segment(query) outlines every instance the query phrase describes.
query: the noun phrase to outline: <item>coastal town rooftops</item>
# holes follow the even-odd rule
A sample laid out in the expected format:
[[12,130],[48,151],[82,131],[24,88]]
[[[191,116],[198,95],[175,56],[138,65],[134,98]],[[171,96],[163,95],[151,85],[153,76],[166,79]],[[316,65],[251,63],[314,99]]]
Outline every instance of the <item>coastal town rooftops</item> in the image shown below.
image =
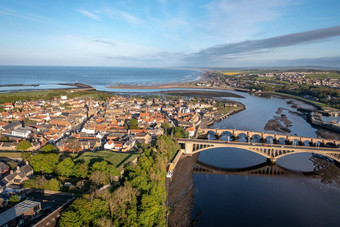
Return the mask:
[[11,129],[12,129],[12,130],[23,126],[22,125],[20,122],[16,121],[17,122],[13,122],[6,125],[2,127],[4,130]]
[[40,209],[41,203],[39,202],[34,201],[30,200],[26,200],[9,209],[0,214],[0,226],[2,226],[16,218],[37,207]]

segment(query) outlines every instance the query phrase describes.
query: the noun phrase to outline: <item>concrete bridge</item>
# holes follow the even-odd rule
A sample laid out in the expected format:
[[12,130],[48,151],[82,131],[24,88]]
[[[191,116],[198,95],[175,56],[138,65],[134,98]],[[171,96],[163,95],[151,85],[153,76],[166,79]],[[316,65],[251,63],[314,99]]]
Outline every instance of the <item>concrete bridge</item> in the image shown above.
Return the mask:
[[280,134],[264,132],[249,131],[245,130],[231,129],[213,129],[199,128],[197,132],[197,137],[203,136],[207,136],[209,134],[207,133],[212,133],[216,135],[218,138],[225,134],[232,135],[230,136],[236,137],[241,136],[239,135],[244,134],[248,140],[252,138],[252,137],[256,135],[263,139],[272,138],[277,141],[282,138],[287,141],[291,143],[295,140],[301,142],[301,143],[310,142],[313,144],[319,143],[324,144],[332,144],[336,146],[340,146],[340,141],[336,140],[318,138],[289,135]]
[[266,162],[256,165],[244,168],[234,168],[232,169],[216,167],[199,161],[197,161],[194,165],[193,171],[196,173],[204,174],[208,174],[212,173],[214,174],[233,175],[247,175],[270,176],[277,176],[296,175],[300,175],[311,176],[315,177],[316,175],[314,171],[308,172],[295,171],[287,169],[278,165],[273,165]]
[[258,154],[268,159],[270,162],[275,163],[277,159],[285,156],[297,153],[310,153],[319,154],[332,159],[340,163],[340,149],[338,148],[313,147],[301,146],[282,145],[274,144],[269,144],[238,142],[230,142],[209,140],[199,139],[178,139],[179,144],[181,144],[183,148],[182,150],[183,154],[190,155],[206,150],[214,148],[225,147],[230,147],[244,149]]

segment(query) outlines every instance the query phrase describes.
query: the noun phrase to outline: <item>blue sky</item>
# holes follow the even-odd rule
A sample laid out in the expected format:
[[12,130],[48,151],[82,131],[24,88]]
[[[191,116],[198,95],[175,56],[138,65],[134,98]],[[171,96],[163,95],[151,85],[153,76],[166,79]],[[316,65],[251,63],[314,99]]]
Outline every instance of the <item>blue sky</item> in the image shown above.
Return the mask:
[[185,0],[166,0],[88,1],[84,0],[72,1],[61,1],[34,0],[28,1],[2,0],[0,6],[0,65],[70,65],[156,67],[231,67],[307,65],[340,66],[340,0],[335,0]]

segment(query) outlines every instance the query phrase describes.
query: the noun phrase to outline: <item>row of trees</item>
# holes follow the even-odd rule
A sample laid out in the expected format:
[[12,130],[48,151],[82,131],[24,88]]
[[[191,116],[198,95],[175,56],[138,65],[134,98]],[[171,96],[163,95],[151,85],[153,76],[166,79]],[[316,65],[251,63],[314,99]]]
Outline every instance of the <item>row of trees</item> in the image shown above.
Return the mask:
[[154,146],[143,148],[143,153],[139,158],[137,164],[130,164],[125,170],[124,178],[121,180],[120,185],[107,190],[96,191],[89,195],[85,195],[81,198],[75,200],[71,205],[68,211],[64,212],[59,222],[59,226],[87,226],[91,225],[104,226],[165,226],[165,217],[167,208],[165,203],[167,195],[165,184],[166,169],[169,159],[179,148],[179,144],[168,135],[164,135],[159,138]]
[[[120,173],[116,166],[113,165],[104,160],[95,162],[91,165],[89,165],[85,162],[80,161],[76,162],[71,158],[67,157],[61,160],[59,155],[55,153],[49,153],[45,154],[41,153],[28,158],[32,167],[36,173],[45,174],[53,174],[60,177],[85,179],[89,179],[95,185],[98,187],[113,181]],[[41,177],[38,177],[27,181],[26,182],[25,186],[34,188],[47,189],[46,187],[49,187],[49,190],[58,190],[60,189],[60,182],[56,178],[51,180],[56,180],[59,184],[53,183],[54,186],[59,185],[58,187],[53,187],[53,189],[47,185],[51,183],[45,179],[41,179]]]

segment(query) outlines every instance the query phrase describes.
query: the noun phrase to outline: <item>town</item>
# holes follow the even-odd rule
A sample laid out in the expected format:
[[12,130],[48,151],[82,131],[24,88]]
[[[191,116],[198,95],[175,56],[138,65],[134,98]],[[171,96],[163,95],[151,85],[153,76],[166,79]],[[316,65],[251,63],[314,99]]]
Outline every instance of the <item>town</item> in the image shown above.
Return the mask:
[[[154,144],[159,136],[169,134],[179,138],[184,137],[194,137],[198,126],[202,124],[210,124],[242,109],[244,105],[240,103],[228,101],[219,102],[214,99],[202,98],[160,97],[140,97],[134,96],[124,97],[116,95],[107,96],[104,100],[92,98],[86,96],[71,98],[66,95],[61,95],[48,100],[16,101],[1,104],[0,123],[0,149],[4,158],[0,158],[0,207],[2,212],[0,216],[4,223],[0,222],[0,226],[7,223],[16,224],[24,221],[28,223],[37,223],[40,227],[47,223],[54,223],[62,208],[70,203],[74,198],[72,192],[89,192],[88,183],[92,182],[97,188],[106,187],[120,179],[127,164],[136,161],[142,147]],[[51,203],[51,196],[60,202],[53,205],[53,209],[45,209],[46,203]],[[31,213],[29,221],[26,215],[20,216],[25,212]],[[14,208],[17,215],[10,215]],[[104,173],[100,179],[100,172]],[[73,180],[70,176],[77,177]],[[20,218],[25,216],[25,220]]]

